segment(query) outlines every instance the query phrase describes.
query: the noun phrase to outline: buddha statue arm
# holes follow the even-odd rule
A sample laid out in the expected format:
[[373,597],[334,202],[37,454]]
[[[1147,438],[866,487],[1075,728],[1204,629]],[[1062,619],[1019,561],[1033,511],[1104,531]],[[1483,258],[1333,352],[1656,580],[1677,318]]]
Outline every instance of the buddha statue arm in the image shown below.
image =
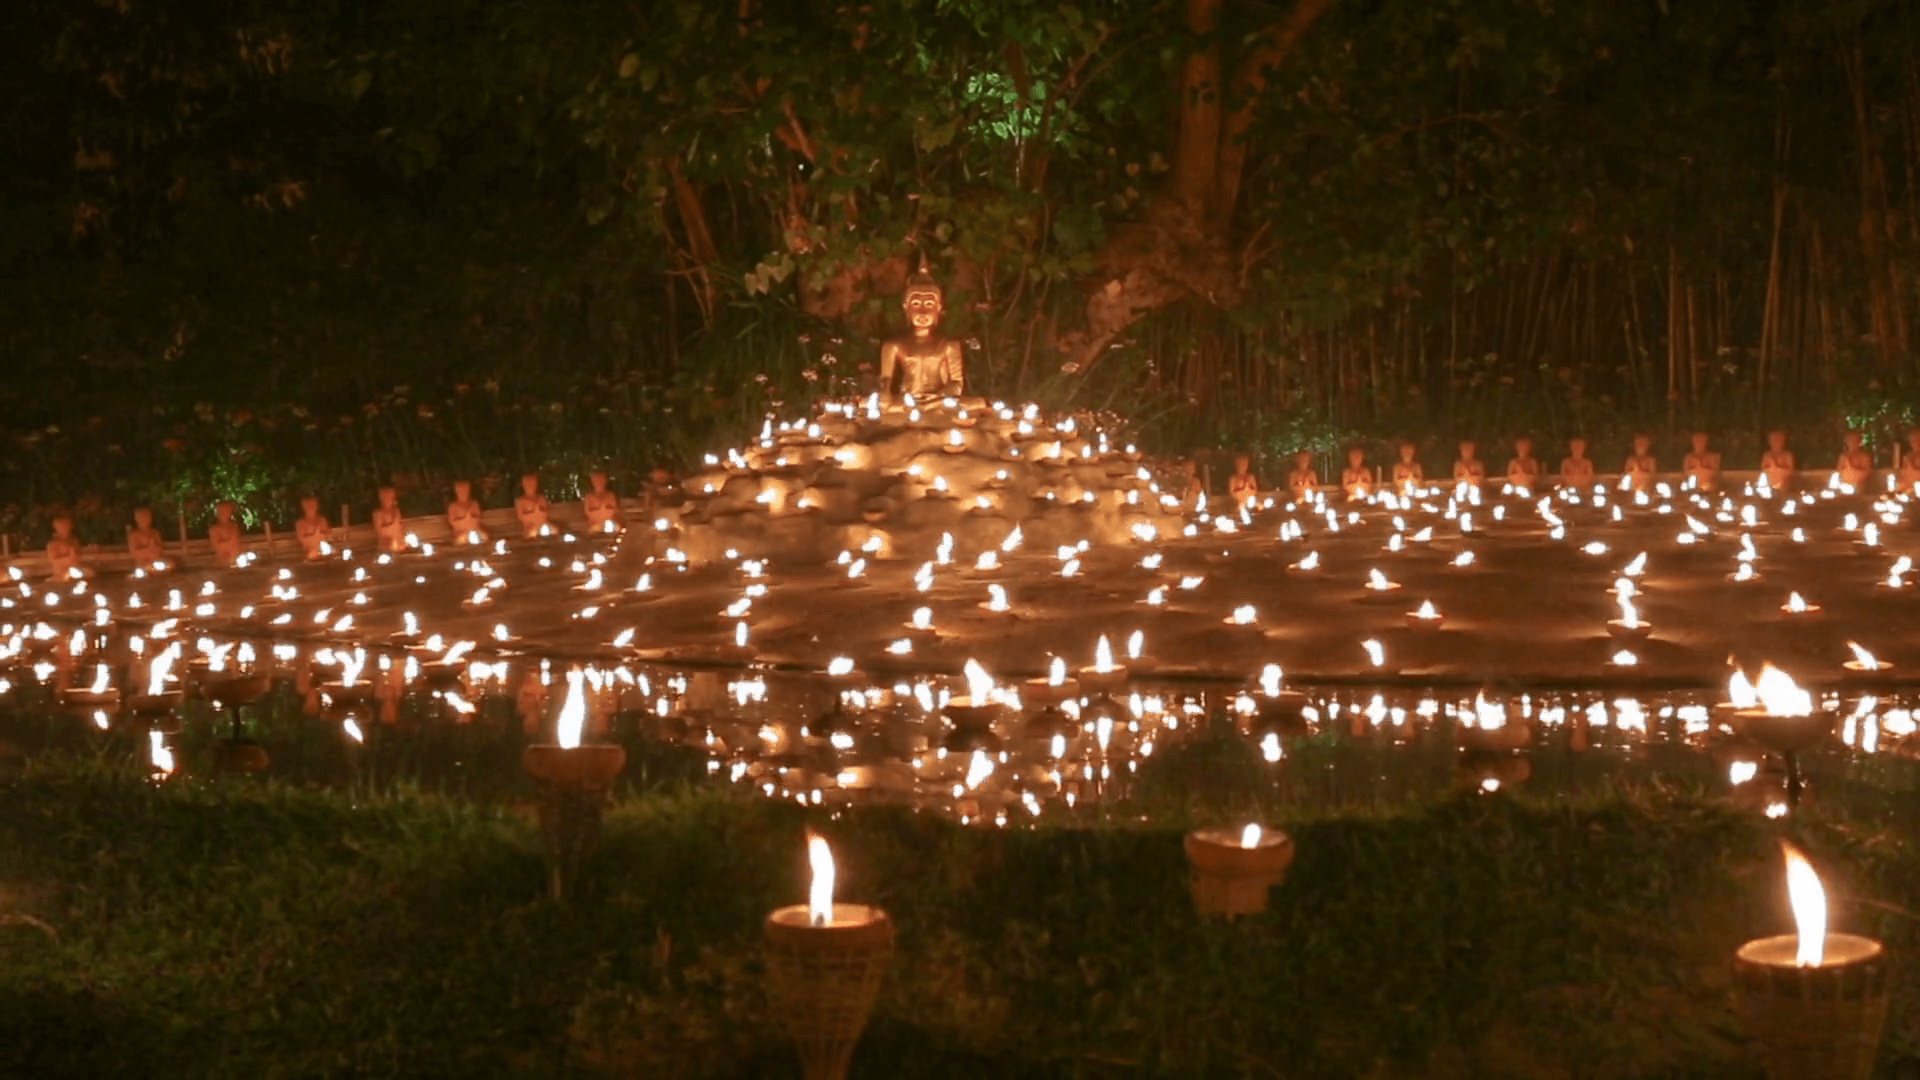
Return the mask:
[[941,381],[946,394],[957,397],[965,394],[964,359],[960,342],[951,340],[943,346],[941,364],[942,368]]
[[895,377],[895,371],[901,351],[898,342],[889,341],[882,344],[879,365],[879,390],[883,395],[892,393]]

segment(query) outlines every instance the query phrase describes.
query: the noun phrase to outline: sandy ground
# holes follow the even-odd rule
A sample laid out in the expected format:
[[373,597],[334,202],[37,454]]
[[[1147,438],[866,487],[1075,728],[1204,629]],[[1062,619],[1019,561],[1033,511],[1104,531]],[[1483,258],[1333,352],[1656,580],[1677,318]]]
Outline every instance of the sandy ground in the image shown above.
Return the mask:
[[[482,642],[476,654],[763,664],[818,671],[843,655],[870,673],[955,671],[973,657],[1002,679],[1041,675],[1055,654],[1073,668],[1091,663],[1101,634],[1121,653],[1136,630],[1145,646],[1130,666],[1141,675],[1245,680],[1272,662],[1292,681],[1686,686],[1724,684],[1731,656],[1750,666],[1767,659],[1807,682],[1860,681],[1840,668],[1854,639],[1892,667],[1863,678],[1880,683],[1920,682],[1920,609],[1913,584],[1897,590],[1879,587],[1896,558],[1918,548],[1905,502],[1856,496],[1812,499],[1789,517],[1776,499],[1743,498],[1736,478],[1727,505],[1657,497],[1610,520],[1620,494],[1551,504],[1566,531],[1558,540],[1532,498],[1487,492],[1478,508],[1455,503],[1442,491],[1397,508],[1330,500],[1322,510],[1279,502],[1222,533],[1216,520],[1196,523],[1196,536],[1086,550],[1069,578],[1058,552],[1015,550],[993,571],[976,571],[971,550],[933,568],[928,589],[921,562],[876,562],[856,581],[840,566],[688,567],[665,557],[674,539],[638,522],[622,537],[509,541],[505,555],[485,548],[485,573],[475,574],[476,549],[439,546],[432,556],[404,553],[379,564],[365,549],[318,563],[281,560],[218,573],[186,567],[143,580],[103,571],[93,583],[115,613],[136,623],[170,613],[207,635],[390,648],[409,611],[425,633]],[[1652,637],[1626,646],[1639,662],[1619,667],[1606,622],[1621,615],[1612,588],[1640,552],[1647,555],[1633,600]],[[53,608],[30,577],[15,586],[1,621],[47,618],[65,633],[96,601],[67,591]],[[1745,535],[1752,539],[1758,581],[1730,582]],[[1444,617],[1439,629],[1410,628],[1406,614],[1429,599]],[[1877,547],[1842,527],[1847,514],[1880,528]],[[1780,608],[1795,590],[1821,611],[1793,617]],[[487,580],[504,580],[482,608],[462,604]],[[917,607],[929,608],[934,632],[913,632],[907,625]],[[992,584],[1006,589],[1010,611],[985,611]],[[1374,568],[1401,587],[1383,594],[1364,587]],[[1387,661],[1375,667],[1361,642],[1380,641]],[[273,584],[298,588],[296,599],[270,602]],[[1315,572],[1289,569],[1313,551],[1320,557]],[[1742,526],[1739,513],[1751,504],[1759,524]],[[1471,569],[1451,565],[1465,551],[1475,555]],[[179,611],[165,611],[171,590],[181,592]],[[1462,531],[1458,511],[1471,511],[1472,531]],[[1227,621],[1250,604],[1250,624]],[[597,568],[602,588],[581,589]],[[733,646],[744,622],[749,647]],[[1304,535],[1282,540],[1288,521]]]

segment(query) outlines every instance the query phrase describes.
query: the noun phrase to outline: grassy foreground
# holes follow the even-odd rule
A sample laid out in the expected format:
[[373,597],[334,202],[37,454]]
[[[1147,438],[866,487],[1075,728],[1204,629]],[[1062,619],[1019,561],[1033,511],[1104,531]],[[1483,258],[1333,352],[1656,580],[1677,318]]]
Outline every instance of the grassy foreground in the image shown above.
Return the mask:
[[[896,810],[861,811],[822,825],[842,857],[843,896],[887,906],[901,930],[901,949],[854,1071],[863,1076],[1753,1076],[1728,996],[1727,961],[1738,941],[1787,926],[1773,826],[1684,794],[1639,795],[1554,804],[1469,796],[1394,816],[1288,820],[1300,856],[1268,915],[1232,926],[1199,924],[1188,906],[1178,828],[1157,826],[979,831]],[[802,808],[721,794],[639,796],[614,810],[590,880],[567,904],[549,902],[529,820],[515,812],[404,792],[372,797],[253,785],[153,784],[94,765],[52,762],[6,781],[0,795],[0,1076],[795,1076],[787,1051],[766,1036],[756,948],[765,911],[802,898]],[[1885,938],[1898,957],[1914,955],[1920,859],[1913,831],[1825,813],[1791,826],[1827,875],[1839,925]],[[1888,1075],[1901,1075],[1920,1046],[1920,976],[1903,964],[1885,1053]]]

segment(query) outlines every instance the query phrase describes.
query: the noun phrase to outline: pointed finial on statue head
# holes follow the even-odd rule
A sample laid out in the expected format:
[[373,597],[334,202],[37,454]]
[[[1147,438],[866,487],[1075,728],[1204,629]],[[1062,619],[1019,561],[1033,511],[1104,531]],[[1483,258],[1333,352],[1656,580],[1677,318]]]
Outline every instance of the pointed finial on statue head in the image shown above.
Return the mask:
[[919,267],[909,278],[903,298],[903,303],[910,300],[917,295],[926,295],[938,300],[943,299],[943,290],[928,269],[925,252],[919,252]]

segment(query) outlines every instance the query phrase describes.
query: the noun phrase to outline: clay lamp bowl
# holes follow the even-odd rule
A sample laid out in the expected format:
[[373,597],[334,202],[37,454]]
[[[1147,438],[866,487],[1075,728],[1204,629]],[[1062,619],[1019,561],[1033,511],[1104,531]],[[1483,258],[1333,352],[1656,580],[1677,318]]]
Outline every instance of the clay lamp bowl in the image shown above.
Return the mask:
[[1057,736],[1071,741],[1081,733],[1078,724],[1055,704],[1048,704],[1026,722],[1021,731],[1022,738],[1041,743],[1048,743]]
[[1634,624],[1630,625],[1620,619],[1612,619],[1607,622],[1608,633],[1613,640],[1622,644],[1638,644],[1648,639],[1653,628],[1651,623],[1645,620],[1637,620]]
[[111,688],[104,691],[95,691],[87,687],[67,687],[56,690],[56,697],[60,705],[67,711],[82,714],[101,713],[110,716],[116,715],[121,711],[122,697],[119,689]]
[[1102,671],[1099,665],[1079,668],[1076,674],[1076,680],[1083,693],[1090,694],[1105,694],[1110,695],[1124,688],[1130,676],[1130,671],[1127,665],[1110,663]]
[[1024,703],[1052,710],[1066,701],[1080,696],[1081,691],[1078,681],[1074,679],[1065,679],[1057,683],[1045,678],[1033,678],[1025,681],[1021,688],[1021,698]]
[[133,696],[127,703],[128,710],[135,718],[164,733],[173,733],[179,731],[180,723],[177,713],[186,696],[183,689],[167,689],[158,694],[144,693]]
[[1257,734],[1272,733],[1289,736],[1305,735],[1310,731],[1303,713],[1309,701],[1304,692],[1283,689],[1274,694],[1256,693],[1251,696],[1255,704],[1249,723],[1252,732]]
[[1796,606],[1793,602],[1793,597],[1780,606],[1782,618],[1797,621],[1809,621],[1818,619],[1825,613],[1821,605],[1809,603],[1803,600]]
[[1183,845],[1192,871],[1191,887],[1196,909],[1201,915],[1232,917],[1259,913],[1267,909],[1270,888],[1282,881],[1295,856],[1295,846],[1285,832],[1253,826],[1241,828],[1215,828],[1194,830],[1186,835]]
[[1837,724],[1837,714],[1829,710],[1816,710],[1808,716],[1782,716],[1770,714],[1763,708],[1735,708],[1726,714],[1726,722],[1733,732],[1773,751],[1784,754],[1796,754],[1819,745],[1831,737]]
[[996,722],[1007,712],[1004,706],[990,702],[975,704],[970,697],[955,697],[948,702],[942,713],[952,725],[952,731],[947,734],[944,746],[951,753],[970,753],[976,750],[998,752],[1002,747],[1002,741],[994,729]]
[[1402,583],[1388,580],[1381,576],[1374,576],[1362,587],[1360,598],[1363,602],[1385,602],[1396,598],[1403,587]]
[[1866,678],[1879,678],[1890,674],[1894,666],[1890,663],[1883,660],[1876,660],[1873,665],[1869,666],[1857,659],[1850,659],[1842,663],[1842,668],[1851,675]]
[[270,688],[270,679],[263,673],[210,673],[201,685],[202,695],[222,709],[233,709],[254,703],[267,694]]
[[1444,625],[1444,615],[1429,605],[1424,605],[1421,609],[1405,612],[1406,624],[1410,629],[1419,630],[1438,630]]
[[553,784],[562,788],[603,789],[609,786],[626,764],[626,750],[618,744],[585,744],[567,748],[556,744],[534,744],[526,747],[523,753],[523,768],[536,780]]

